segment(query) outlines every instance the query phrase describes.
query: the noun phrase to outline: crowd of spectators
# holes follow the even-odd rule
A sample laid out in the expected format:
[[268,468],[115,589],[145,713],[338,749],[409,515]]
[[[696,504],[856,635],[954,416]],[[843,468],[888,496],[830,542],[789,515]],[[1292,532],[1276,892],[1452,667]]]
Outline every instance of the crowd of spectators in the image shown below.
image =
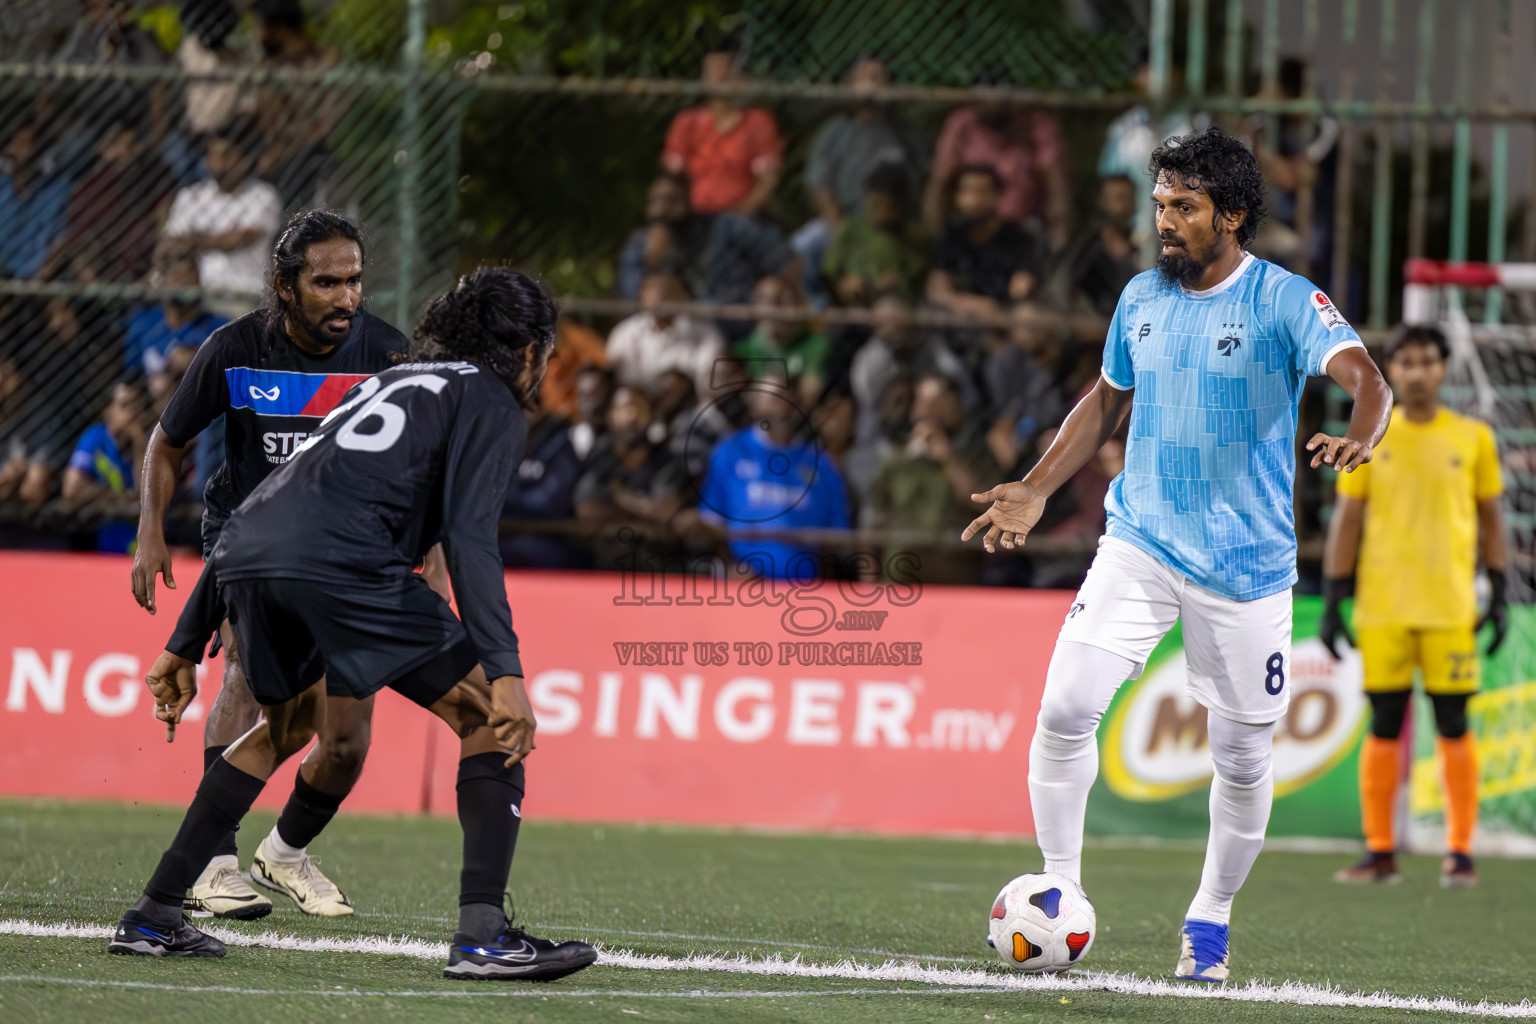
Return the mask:
[[[1150,230],[1142,174],[1153,143],[1199,117],[1176,106],[1156,120],[1143,103],[1110,124],[1093,184],[1075,189],[1061,122],[1049,111],[989,99],[952,108],[932,135],[875,92],[893,82],[883,61],[864,56],[847,71],[848,103],[813,129],[798,179],[785,178],[787,142],[773,113],[728,91],[677,112],[662,140],[640,220],[615,255],[617,292],[638,307],[605,334],[567,318],[506,516],[517,523],[502,545],[508,565],[613,567],[629,553],[666,561],[714,554],[754,562],[765,572],[803,574],[818,555],[866,547],[877,533],[923,552],[933,579],[957,565],[954,538],[976,511],[968,496],[1028,470],[1096,374],[1103,327],[1127,281],[1145,266]],[[335,164],[326,142],[347,112],[336,92],[317,92],[296,118],[289,95],[196,76],[170,88],[158,80],[118,89],[79,118],[53,117],[54,96],[40,94],[4,137],[0,173],[0,277],[86,285],[155,284],[173,297],[138,309],[61,296],[0,300],[0,510],[49,502],[126,518],[133,511],[137,452],[200,343],[258,296],[273,235],[288,212],[332,199]],[[180,0],[181,40],[169,53],[114,0],[91,0],[54,59],[68,63],[174,64],[195,76],[235,66],[326,71],[338,56],[313,41],[299,0],[252,0],[248,22],[232,0]],[[1102,497],[1122,448],[1115,440],[1054,504],[1037,534],[1084,550],[989,568],[999,582],[1058,581],[1079,571],[1102,520]],[[1274,255],[1318,254],[1321,244],[1298,237],[1292,195],[1320,181],[1328,133],[1306,140],[1286,121],[1277,140],[1251,133],[1282,199]],[[198,443],[183,493],[193,502],[222,455],[218,423]],[[705,86],[743,82],[742,54],[722,47],[702,60]],[[59,401],[39,403],[38,364],[85,382]],[[103,549],[127,550],[133,533],[109,522],[95,538]],[[752,305],[755,317],[731,321],[700,315],[712,304]],[[1091,215],[1075,217],[1075,201],[1091,199]],[[56,358],[28,359],[40,346]]]
[[[325,141],[345,114],[344,102],[327,92],[310,97],[303,118],[294,117],[291,97],[272,85],[252,87],[215,79],[128,79],[100,88],[55,88],[9,97],[0,136],[0,278],[52,287],[50,293],[0,295],[0,539],[48,544],[48,532],[27,529],[45,507],[103,527],[87,531],[102,550],[126,551],[133,542],[136,476],[144,439],[198,349],[215,329],[259,302],[271,240],[288,212],[326,201],[334,165]],[[300,0],[182,0],[173,7],[180,39],[173,48],[143,23],[134,5],[114,0],[86,0],[50,59],[60,65],[176,66],[196,75],[227,68],[326,70],[338,56],[314,42]],[[194,497],[222,458],[221,424],[214,424],[190,461],[185,492]],[[172,292],[165,301],[138,305],[110,299],[113,286],[147,286]]]

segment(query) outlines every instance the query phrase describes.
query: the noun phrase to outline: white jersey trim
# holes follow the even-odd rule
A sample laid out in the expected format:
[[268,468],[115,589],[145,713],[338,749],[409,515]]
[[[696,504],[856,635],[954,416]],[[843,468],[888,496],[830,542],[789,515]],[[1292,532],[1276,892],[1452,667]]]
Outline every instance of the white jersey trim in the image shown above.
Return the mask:
[[1221,282],[1211,288],[1203,290],[1191,290],[1180,286],[1185,296],[1191,298],[1205,298],[1213,296],[1226,290],[1236,283],[1239,279],[1255,261],[1255,257],[1250,253],[1245,253],[1243,259],[1230,275]]
[[1117,382],[1108,375],[1107,371],[1101,368],[1101,375],[1105,381],[1113,388],[1119,391],[1130,391],[1134,389],[1134,385],[1122,385]]
[[1334,356],[1345,350],[1353,348],[1365,348],[1363,342],[1357,338],[1352,338],[1341,342],[1327,351],[1320,361],[1318,375],[1326,374],[1329,363]]

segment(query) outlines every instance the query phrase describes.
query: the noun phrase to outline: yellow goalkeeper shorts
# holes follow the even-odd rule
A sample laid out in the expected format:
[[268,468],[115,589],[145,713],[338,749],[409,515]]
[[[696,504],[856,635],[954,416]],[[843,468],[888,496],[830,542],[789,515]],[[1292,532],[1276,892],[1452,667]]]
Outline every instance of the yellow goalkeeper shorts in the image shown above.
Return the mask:
[[1425,629],[1393,626],[1361,627],[1358,631],[1358,644],[1363,663],[1365,691],[1370,692],[1398,691],[1412,688],[1415,668],[1421,672],[1425,690],[1431,694],[1464,694],[1477,692],[1480,682],[1480,665],[1471,624],[1463,627]]

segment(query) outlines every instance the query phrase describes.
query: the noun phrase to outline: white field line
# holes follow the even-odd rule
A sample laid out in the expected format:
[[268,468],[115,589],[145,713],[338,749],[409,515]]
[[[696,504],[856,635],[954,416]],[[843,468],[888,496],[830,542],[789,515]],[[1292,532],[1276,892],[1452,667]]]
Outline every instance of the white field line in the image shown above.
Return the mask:
[[[689,942],[719,943],[732,946],[757,946],[910,959],[925,963],[973,963],[975,958],[861,947],[849,947],[745,937],[616,928],[600,928],[583,925],[569,925],[540,921],[537,927],[554,932],[590,933],[638,938],[656,938]],[[109,907],[118,912],[123,907],[124,898],[120,896],[65,896],[57,893],[21,888],[10,890],[0,887],[0,896],[9,891],[47,898],[54,904]],[[389,912],[360,911],[352,915],[353,920],[377,920],[418,921],[452,926],[458,918],[442,915],[401,914]]]
[[[1288,981],[1275,985],[1254,981],[1242,986],[1202,986],[1102,972],[1046,976],[1007,974],[993,970],[926,968],[910,961],[891,961],[875,967],[844,961],[829,964],[807,963],[800,958],[692,955],[687,957],[645,955],[626,950],[600,949],[599,965],[642,970],[715,972],[777,977],[824,978],[982,990],[1043,993],[1104,991],[1122,994],[1348,1008],[1393,1009],[1500,1018],[1536,1018],[1536,1003],[1471,1003],[1447,997],[1404,997],[1381,993],[1348,993],[1338,989]],[[257,936],[214,927],[208,931],[229,945],[266,947],[301,952],[348,952],[404,956],[439,961],[445,952],[444,944],[407,937],[305,938],[268,931]],[[0,921],[0,934],[46,937],[106,939],[113,930],[97,925],[66,924],[50,925],[13,919]]]
[[0,975],[0,983],[28,983],[74,987],[167,991],[183,994],[228,994],[250,996],[282,996],[368,998],[558,998],[691,999],[771,999],[840,996],[890,995],[921,996],[989,993],[994,989],[931,987],[756,990],[713,990],[653,991],[557,988],[546,986],[499,986],[436,990],[375,990],[335,988],[297,989],[268,989],[227,986],[207,986],[18,974]]

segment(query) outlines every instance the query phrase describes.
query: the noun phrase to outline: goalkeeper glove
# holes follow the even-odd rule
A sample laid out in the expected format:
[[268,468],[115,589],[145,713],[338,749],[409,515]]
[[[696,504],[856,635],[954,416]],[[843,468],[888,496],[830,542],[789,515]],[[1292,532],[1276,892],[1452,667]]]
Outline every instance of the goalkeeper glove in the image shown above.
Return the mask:
[[1488,568],[1487,573],[1491,586],[1491,594],[1489,606],[1475,628],[1479,632],[1488,624],[1493,624],[1494,636],[1486,652],[1490,657],[1500,648],[1506,637],[1509,625],[1506,571]]
[[1325,578],[1325,606],[1318,628],[1319,638],[1335,661],[1341,657],[1336,646],[1341,635],[1351,647],[1356,646],[1355,640],[1344,621],[1341,610],[1342,601],[1353,593],[1353,577]]

